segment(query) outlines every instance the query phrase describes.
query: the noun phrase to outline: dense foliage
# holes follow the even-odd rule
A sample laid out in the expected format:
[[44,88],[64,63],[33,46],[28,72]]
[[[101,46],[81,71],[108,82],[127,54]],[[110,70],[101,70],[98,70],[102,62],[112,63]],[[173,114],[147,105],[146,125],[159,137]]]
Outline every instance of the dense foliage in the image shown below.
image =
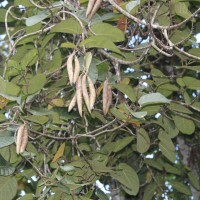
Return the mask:
[[[1,40],[0,97],[0,199],[10,200],[15,199],[27,200],[31,199],[70,200],[109,199],[109,197],[121,199],[145,200],[158,199],[188,199],[192,197],[196,200],[200,197],[200,169],[200,100],[199,96],[200,86],[200,51],[195,36],[200,31],[200,2],[196,0],[185,1],[181,0],[150,0],[118,1],[110,0],[100,2],[100,6],[94,15],[86,17],[88,2],[84,0],[76,1],[71,0],[59,1],[53,0],[45,1],[23,0],[15,0],[0,8],[0,28]],[[89,107],[89,103],[83,101],[87,95],[81,97],[79,91],[80,87],[71,77],[69,71],[69,55],[77,56],[70,64],[80,63],[79,79],[85,76],[86,83],[85,88],[90,97],[96,95],[94,106]],[[106,194],[95,184],[98,179],[111,192]],[[78,103],[68,113],[69,105],[76,94]],[[92,94],[89,86],[95,86],[95,94]],[[87,82],[90,78],[92,83]]]

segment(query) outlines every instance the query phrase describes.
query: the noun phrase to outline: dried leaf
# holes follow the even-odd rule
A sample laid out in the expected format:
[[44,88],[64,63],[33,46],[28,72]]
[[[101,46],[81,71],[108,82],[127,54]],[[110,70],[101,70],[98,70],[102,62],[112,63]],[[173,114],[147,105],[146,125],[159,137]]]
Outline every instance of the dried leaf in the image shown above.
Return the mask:
[[76,100],[77,98],[76,94],[75,94],[70,103],[68,108],[68,112],[70,112],[76,104]]
[[107,104],[108,96],[107,97],[108,91],[108,79],[106,79],[103,84],[103,111],[104,115],[108,114],[106,112],[107,108]]
[[78,110],[81,117],[82,117],[82,84],[81,77],[80,75],[76,83],[76,92],[77,100]]
[[73,83],[73,79],[74,75],[73,70],[73,60],[74,54],[73,53],[69,55],[67,62],[67,70],[70,84],[72,85]]
[[74,59],[75,63],[75,67],[74,71],[73,82],[75,84],[79,76],[80,70],[80,64],[78,59],[76,55],[75,55]]
[[59,148],[54,157],[52,161],[52,163],[56,162],[59,158],[63,156],[64,151],[65,147],[65,143],[63,143]]
[[96,1],[88,17],[89,20],[91,20],[91,19],[96,12],[99,8],[102,2],[102,0],[96,0]]
[[28,131],[26,125],[27,124],[24,124],[20,125],[20,126],[17,132],[16,145],[16,152],[17,154],[21,153],[25,150],[28,140]]
[[87,78],[89,86],[90,98],[89,102],[90,100],[90,109],[93,109],[96,97],[96,93],[94,85],[90,77],[88,75]]
[[88,3],[87,9],[86,12],[86,16],[88,16],[91,12],[93,8],[96,1],[97,0],[89,0]]
[[88,94],[86,82],[87,74],[84,74],[82,78],[82,92],[85,103],[89,112],[91,112],[90,105],[89,95]]

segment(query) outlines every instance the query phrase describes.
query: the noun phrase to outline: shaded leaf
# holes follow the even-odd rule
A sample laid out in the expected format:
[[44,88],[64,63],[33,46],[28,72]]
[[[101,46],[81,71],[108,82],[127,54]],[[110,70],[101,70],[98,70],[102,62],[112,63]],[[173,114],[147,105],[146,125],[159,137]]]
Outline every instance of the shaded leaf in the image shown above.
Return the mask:
[[141,153],[144,153],[149,149],[150,145],[150,139],[148,133],[144,130],[146,129],[140,128],[138,132],[137,133],[137,151]]
[[189,172],[188,175],[189,180],[193,187],[197,189],[198,190],[200,190],[200,184],[198,179],[197,176],[196,176],[191,172]]
[[180,182],[175,181],[171,182],[173,188],[178,191],[182,193],[187,195],[191,195],[191,191],[190,191],[189,187],[182,183]]
[[143,196],[142,200],[152,200],[153,197],[157,188],[158,187],[156,183],[150,183],[152,184],[148,184],[145,188],[144,192],[144,196]]
[[40,116],[30,115],[32,116],[28,116],[24,117],[26,120],[34,122],[40,124],[44,124],[48,121],[48,117],[46,116]]
[[127,95],[128,98],[133,102],[137,101],[136,100],[136,93],[133,88],[134,87],[132,87],[129,85],[121,83],[117,84],[114,84],[113,87],[114,87],[124,94]]
[[115,152],[115,153],[121,150],[130,144],[134,139],[134,137],[132,136],[127,136],[129,137],[125,137],[116,141],[115,144],[115,148],[114,146],[113,152]]
[[8,200],[12,200],[15,196],[17,192],[17,180],[13,177],[6,177],[0,176],[0,199]]
[[176,156],[175,152],[171,150],[168,148],[168,144],[165,144],[165,143],[161,141],[160,143],[159,141],[159,147],[163,155],[167,158],[172,162],[174,162],[176,158]]
[[164,167],[166,171],[166,172],[178,175],[181,175],[181,173],[180,169],[178,169],[175,167],[167,163],[164,163]]
[[101,190],[100,189],[96,189],[96,192],[95,193],[100,200],[109,200],[109,199],[105,193]]
[[11,166],[9,162],[7,162],[0,154],[0,176],[7,176],[13,174],[14,170],[15,172],[15,167]]
[[7,131],[4,131],[0,132],[0,148],[10,145],[13,143],[14,143],[15,140],[13,134],[11,132]]
[[144,161],[144,163],[145,163],[150,166],[161,171],[163,170],[163,167],[158,161],[146,158]]

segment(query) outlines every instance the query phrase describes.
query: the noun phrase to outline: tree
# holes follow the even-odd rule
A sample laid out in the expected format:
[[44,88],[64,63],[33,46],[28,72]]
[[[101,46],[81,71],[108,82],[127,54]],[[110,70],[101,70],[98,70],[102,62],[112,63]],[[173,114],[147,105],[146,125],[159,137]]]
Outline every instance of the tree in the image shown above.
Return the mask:
[[[199,134],[200,124],[200,104],[199,100],[200,82],[199,78],[200,64],[200,54],[199,45],[196,41],[195,35],[199,33],[200,17],[199,1],[165,0],[155,1],[151,0],[117,1],[112,0],[104,1],[58,1],[54,0],[44,1],[37,1],[15,0],[0,9],[0,21],[2,38],[6,34],[5,39],[1,43],[0,116],[1,125],[0,144],[0,197],[7,200],[14,199],[79,199],[83,200],[96,199],[108,199],[111,194],[113,200],[122,199],[144,200],[157,199],[193,199],[198,200],[200,196],[200,138]],[[96,184],[97,179],[109,189],[110,194],[105,194]]]

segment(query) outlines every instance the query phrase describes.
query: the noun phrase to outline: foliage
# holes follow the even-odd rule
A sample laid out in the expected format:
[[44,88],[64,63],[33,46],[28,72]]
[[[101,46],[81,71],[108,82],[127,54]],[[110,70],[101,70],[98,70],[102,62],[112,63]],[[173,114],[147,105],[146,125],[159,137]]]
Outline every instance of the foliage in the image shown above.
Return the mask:
[[[0,21],[2,38],[6,32],[5,39],[1,42],[0,115],[1,128],[0,139],[0,199],[66,199],[79,199],[83,200],[96,199],[109,199],[109,195],[101,191],[95,184],[98,179],[105,185],[110,185],[111,191],[114,185],[119,188],[126,199],[148,200],[153,199],[188,199],[192,195],[191,188],[200,191],[199,177],[195,174],[199,174],[200,142],[199,130],[200,126],[200,104],[199,100],[200,82],[199,76],[200,66],[200,51],[194,35],[199,33],[200,17],[199,1],[164,0],[156,1],[147,0],[122,2],[110,0],[102,2],[99,9],[90,21],[86,16],[88,1],[41,1],[13,0],[5,7],[0,7]],[[91,111],[84,102],[77,101],[79,106],[83,106],[83,116],[79,116],[80,110],[76,106],[68,113],[68,108],[71,101],[78,89],[75,84],[70,84],[67,69],[68,57],[72,54],[76,55],[81,68],[80,77],[86,72],[91,79],[96,91],[96,98],[94,106]],[[26,124],[29,134],[28,143],[24,152],[18,155],[16,151],[16,136],[19,128],[22,124]],[[107,111],[103,113],[103,86],[106,79],[113,95]],[[190,153],[186,161],[182,156],[180,138],[190,147]],[[22,191],[26,192],[24,196],[20,196]]]

